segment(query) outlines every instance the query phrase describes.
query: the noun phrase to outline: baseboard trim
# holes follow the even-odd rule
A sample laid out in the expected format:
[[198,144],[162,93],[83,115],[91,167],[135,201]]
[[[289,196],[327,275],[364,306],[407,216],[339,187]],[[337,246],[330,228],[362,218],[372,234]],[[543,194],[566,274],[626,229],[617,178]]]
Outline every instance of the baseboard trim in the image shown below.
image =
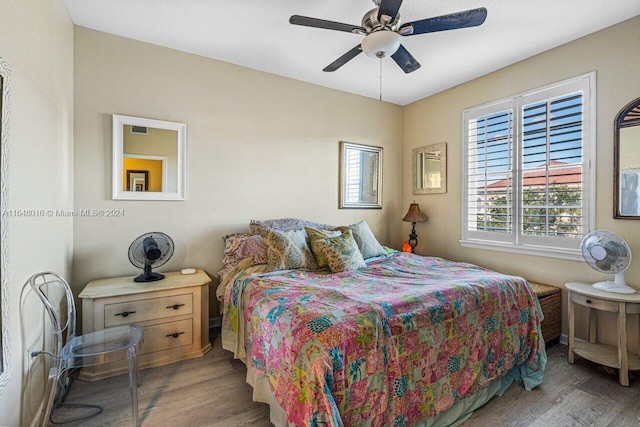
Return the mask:
[[568,335],[566,334],[561,334],[559,338],[559,343],[564,345],[568,345]]

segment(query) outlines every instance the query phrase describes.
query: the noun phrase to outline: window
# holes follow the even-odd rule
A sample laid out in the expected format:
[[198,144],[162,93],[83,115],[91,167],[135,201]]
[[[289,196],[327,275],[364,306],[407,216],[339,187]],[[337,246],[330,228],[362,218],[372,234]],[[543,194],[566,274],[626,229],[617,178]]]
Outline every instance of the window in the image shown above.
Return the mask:
[[466,246],[581,260],[579,248],[582,237],[590,231],[595,223],[595,117],[595,72],[493,103],[463,111],[463,169],[464,173],[462,238],[461,243]]

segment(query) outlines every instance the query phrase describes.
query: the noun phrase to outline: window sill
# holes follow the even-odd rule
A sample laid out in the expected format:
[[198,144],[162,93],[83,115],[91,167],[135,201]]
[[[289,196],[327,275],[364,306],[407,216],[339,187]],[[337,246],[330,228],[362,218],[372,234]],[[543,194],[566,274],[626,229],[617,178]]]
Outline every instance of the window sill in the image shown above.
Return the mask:
[[490,241],[466,239],[467,240],[460,240],[461,245],[465,247],[506,252],[527,255],[540,256],[544,257],[568,260],[577,261],[584,261],[580,249],[575,249],[551,247],[528,245],[516,245],[509,243],[494,242]]

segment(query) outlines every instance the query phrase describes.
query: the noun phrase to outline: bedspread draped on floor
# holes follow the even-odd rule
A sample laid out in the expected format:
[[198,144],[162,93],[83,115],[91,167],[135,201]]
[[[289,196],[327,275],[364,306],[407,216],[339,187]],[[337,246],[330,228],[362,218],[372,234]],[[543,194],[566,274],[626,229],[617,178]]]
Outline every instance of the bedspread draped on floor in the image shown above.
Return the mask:
[[503,389],[515,378],[523,378],[528,389],[540,384],[546,359],[539,326],[540,310],[534,294],[524,279],[501,274],[469,264],[401,253],[395,253],[386,259],[370,263],[365,269],[335,274],[296,270],[253,276],[260,268],[255,266],[238,274],[226,290],[224,299],[223,346],[245,360],[255,377],[266,380],[276,401],[284,411],[285,423],[298,426],[349,426],[367,424],[374,426],[409,426],[434,417],[468,396],[486,388],[509,373],[509,381],[500,383]]

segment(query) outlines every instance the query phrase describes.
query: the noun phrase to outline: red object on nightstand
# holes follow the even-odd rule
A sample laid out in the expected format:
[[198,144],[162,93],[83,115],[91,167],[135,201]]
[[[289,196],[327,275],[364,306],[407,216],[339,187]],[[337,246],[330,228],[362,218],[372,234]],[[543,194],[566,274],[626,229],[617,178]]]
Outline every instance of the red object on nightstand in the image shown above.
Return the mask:
[[402,246],[402,251],[405,252],[411,252],[411,247],[408,241],[405,241]]

